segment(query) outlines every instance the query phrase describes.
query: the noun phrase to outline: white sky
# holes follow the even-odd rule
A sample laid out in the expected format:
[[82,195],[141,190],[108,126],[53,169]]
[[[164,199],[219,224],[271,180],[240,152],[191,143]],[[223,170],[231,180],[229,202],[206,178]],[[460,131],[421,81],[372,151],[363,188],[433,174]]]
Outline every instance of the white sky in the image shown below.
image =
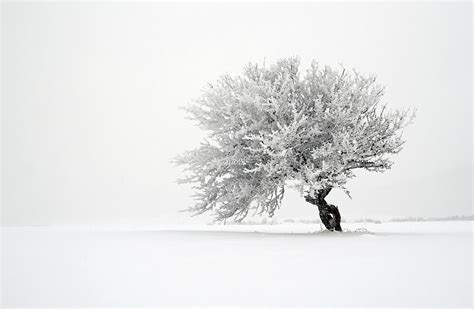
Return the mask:
[[[180,219],[188,215],[175,213],[192,203],[190,188],[175,184],[181,170],[168,162],[174,155],[197,145],[202,135],[178,108],[199,96],[202,86],[224,73],[238,74],[248,61],[271,63],[281,57],[299,55],[304,67],[314,58],[322,64],[336,65],[340,63],[366,73],[377,73],[380,82],[387,85],[386,99],[391,107],[415,107],[419,110],[414,124],[406,130],[407,145],[396,158],[394,167],[385,173],[362,173],[349,183],[353,201],[340,192],[330,193],[328,201],[340,206],[343,217],[408,216],[440,216],[472,213],[472,127],[472,8],[470,3],[458,4],[321,3],[305,4],[97,4],[84,2],[75,4],[54,4],[2,3],[2,188],[2,224],[54,224],[110,222],[143,222],[165,218]],[[304,216],[313,220],[317,215],[316,210],[296,194],[290,192],[285,199],[283,207],[277,215],[281,217]]]

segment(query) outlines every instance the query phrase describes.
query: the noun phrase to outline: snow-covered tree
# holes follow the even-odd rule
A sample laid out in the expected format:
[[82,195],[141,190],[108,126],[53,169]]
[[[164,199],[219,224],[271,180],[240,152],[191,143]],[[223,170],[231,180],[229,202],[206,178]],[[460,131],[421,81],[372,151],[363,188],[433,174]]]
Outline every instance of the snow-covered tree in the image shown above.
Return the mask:
[[325,198],[332,189],[339,188],[350,194],[345,186],[348,180],[354,177],[353,170],[358,169],[381,172],[392,167],[391,155],[397,153],[403,148],[402,129],[412,121],[413,113],[404,110],[388,111],[381,100],[385,89],[377,83],[374,76],[367,76],[341,68],[337,70],[327,67],[322,68],[315,61],[304,75],[299,72],[299,58],[288,58],[279,61],[271,67],[248,64],[241,76],[232,77],[225,75],[205,88],[201,97],[185,108],[196,124],[210,134],[200,147],[177,157],[175,163],[186,165],[187,176],[179,182],[194,184],[197,191],[195,196],[197,203],[188,209],[197,215],[212,210],[219,221],[231,218],[238,222],[246,217],[250,210],[272,216],[281,203],[286,185],[296,187],[308,202],[317,206],[321,220],[327,229],[341,231],[340,214],[337,207],[326,202]]

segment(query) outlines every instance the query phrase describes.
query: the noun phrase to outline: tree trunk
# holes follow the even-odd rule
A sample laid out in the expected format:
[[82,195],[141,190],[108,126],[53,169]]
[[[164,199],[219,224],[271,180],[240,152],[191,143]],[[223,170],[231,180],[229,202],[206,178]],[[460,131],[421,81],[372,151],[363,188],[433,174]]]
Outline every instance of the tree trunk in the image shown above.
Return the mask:
[[310,203],[317,206],[319,210],[319,215],[322,222],[327,229],[331,231],[343,231],[340,225],[341,217],[339,211],[337,207],[331,204],[329,204],[325,201],[325,197],[328,195],[332,188],[327,188],[325,189],[319,190],[315,192],[315,197],[311,197],[310,195],[305,196],[305,200]]

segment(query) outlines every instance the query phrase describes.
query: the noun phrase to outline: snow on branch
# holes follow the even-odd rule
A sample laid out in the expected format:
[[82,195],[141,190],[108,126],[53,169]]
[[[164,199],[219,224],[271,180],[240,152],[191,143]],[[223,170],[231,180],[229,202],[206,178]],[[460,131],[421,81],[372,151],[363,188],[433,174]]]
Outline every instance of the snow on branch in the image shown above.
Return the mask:
[[260,213],[266,212],[271,215],[280,207],[286,181],[290,180],[299,191],[308,194],[326,188],[340,188],[348,192],[345,188],[346,181],[354,176],[353,169],[363,169],[380,172],[390,168],[393,163],[390,155],[398,153],[403,147],[402,130],[413,120],[414,112],[406,110],[388,110],[382,99],[385,88],[377,83],[375,76],[366,76],[343,68],[336,70],[326,66],[321,68],[315,61],[304,75],[299,72],[299,58],[287,58],[280,61],[268,68],[253,64],[246,66],[242,75],[234,77],[224,75],[214,83],[208,85],[196,102],[186,107],[189,117],[201,128],[207,131],[209,141],[204,142],[199,148],[187,152],[175,159],[175,163],[186,166],[187,176],[180,181],[194,184],[196,191],[196,204],[189,209],[196,214],[213,210],[217,220],[234,219],[241,222],[251,208]]

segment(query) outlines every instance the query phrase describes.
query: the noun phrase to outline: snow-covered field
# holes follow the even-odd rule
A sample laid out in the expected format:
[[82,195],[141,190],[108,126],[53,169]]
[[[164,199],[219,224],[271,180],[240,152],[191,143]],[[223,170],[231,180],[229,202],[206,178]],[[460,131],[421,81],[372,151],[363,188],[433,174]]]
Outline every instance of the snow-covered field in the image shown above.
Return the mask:
[[4,306],[108,306],[205,305],[303,306],[308,305],[379,306],[420,306],[471,307],[473,290],[472,250],[473,246],[472,222],[441,222],[346,223],[343,227],[353,232],[337,233],[321,232],[318,224],[247,225],[229,226],[173,227],[109,228],[62,228],[56,227],[2,228],[2,290]]

